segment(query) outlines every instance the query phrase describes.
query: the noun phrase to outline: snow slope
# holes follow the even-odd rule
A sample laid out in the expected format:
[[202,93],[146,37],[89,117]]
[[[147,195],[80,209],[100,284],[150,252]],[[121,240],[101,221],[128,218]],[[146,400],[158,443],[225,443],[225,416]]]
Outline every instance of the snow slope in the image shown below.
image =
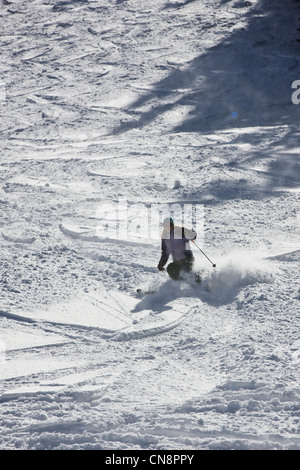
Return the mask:
[[[300,417],[299,258],[299,107],[291,102],[292,82],[299,79],[299,44],[296,39],[298,10],[291,0],[186,0],[95,1],[14,0],[1,6],[1,72],[0,243],[1,247],[0,360],[0,449],[199,449],[300,449]],[[160,232],[154,222],[150,238],[145,231],[150,211],[162,205],[196,205],[204,210],[203,249],[216,264],[215,270],[195,246],[196,267],[203,280],[200,286],[188,280],[176,284],[156,268],[160,255]],[[118,210],[120,224],[128,223],[128,232],[114,233],[117,206],[126,200],[126,211]],[[156,291],[146,296],[137,295],[137,287]]]

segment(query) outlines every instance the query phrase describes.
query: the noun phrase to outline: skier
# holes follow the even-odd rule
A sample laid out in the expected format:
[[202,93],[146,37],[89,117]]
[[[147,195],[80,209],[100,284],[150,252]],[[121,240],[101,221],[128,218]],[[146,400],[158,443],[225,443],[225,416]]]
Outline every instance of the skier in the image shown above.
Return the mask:
[[[172,256],[173,262],[167,266],[167,271],[170,277],[174,280],[183,279],[182,273],[188,273],[192,271],[194,262],[194,257],[190,246],[189,241],[196,239],[197,234],[194,230],[190,230],[183,227],[175,226],[172,218],[165,218],[163,222],[162,241],[161,246],[162,254],[159,263],[157,267],[159,271],[163,271],[164,267],[168,260],[170,255]],[[199,282],[199,278],[197,276],[195,281]]]

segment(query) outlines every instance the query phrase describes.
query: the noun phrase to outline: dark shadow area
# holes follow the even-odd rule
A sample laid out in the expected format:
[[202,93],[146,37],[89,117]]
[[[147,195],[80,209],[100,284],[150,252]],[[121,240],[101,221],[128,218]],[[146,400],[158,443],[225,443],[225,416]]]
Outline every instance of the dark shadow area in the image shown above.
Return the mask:
[[266,259],[273,260],[277,260],[287,262],[298,262],[300,258],[300,250],[295,250],[297,251],[293,251],[284,253],[266,258]]
[[[300,47],[296,40],[297,18],[297,7],[289,0],[261,0],[257,6],[248,8],[248,26],[236,29],[232,34],[215,46],[209,49],[207,53],[200,55],[186,65],[173,68],[167,77],[154,84],[153,89],[136,101],[130,108],[141,114],[138,120],[122,123],[113,133],[119,134],[135,128],[140,128],[152,122],[164,112],[174,110],[179,107],[188,107],[189,111],[183,122],[172,129],[173,132],[209,132],[231,128],[284,125],[295,122],[300,113],[300,107],[293,104],[291,100],[292,91],[291,85],[294,80],[300,79],[300,59],[295,58]],[[144,112],[138,109],[147,104],[151,104]],[[178,8],[188,2],[175,4]],[[282,2],[286,3],[286,9],[282,8]],[[222,0],[221,4],[226,4],[226,0]]]

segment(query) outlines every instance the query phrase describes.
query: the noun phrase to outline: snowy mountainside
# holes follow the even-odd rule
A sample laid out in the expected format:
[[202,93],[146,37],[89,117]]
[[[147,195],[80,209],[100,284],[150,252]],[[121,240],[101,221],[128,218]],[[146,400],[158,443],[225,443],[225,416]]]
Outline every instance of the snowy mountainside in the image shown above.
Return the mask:
[[[117,1],[92,1],[16,0],[1,6],[1,73],[0,242],[1,246],[0,361],[1,449],[299,449],[299,360],[300,356],[299,317],[299,107],[291,102],[293,80],[300,80],[297,35],[297,8],[292,1],[267,0]],[[177,283],[156,269],[160,255],[160,231],[155,225],[150,237],[145,227],[150,227],[149,211],[161,206],[197,206],[204,217],[199,236],[202,249],[216,264],[215,270],[195,246],[196,267],[203,280],[200,287],[189,280]],[[128,230],[115,237],[106,230],[123,227],[126,221]],[[139,287],[155,292],[141,297],[135,290]]]

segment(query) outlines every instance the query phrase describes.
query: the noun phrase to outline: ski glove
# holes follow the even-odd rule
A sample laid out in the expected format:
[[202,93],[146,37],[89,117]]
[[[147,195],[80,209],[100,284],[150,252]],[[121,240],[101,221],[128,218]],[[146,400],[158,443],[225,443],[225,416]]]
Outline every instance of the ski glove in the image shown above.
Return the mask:
[[159,271],[163,271],[164,269],[163,265],[160,263],[159,263],[157,267],[157,268]]

